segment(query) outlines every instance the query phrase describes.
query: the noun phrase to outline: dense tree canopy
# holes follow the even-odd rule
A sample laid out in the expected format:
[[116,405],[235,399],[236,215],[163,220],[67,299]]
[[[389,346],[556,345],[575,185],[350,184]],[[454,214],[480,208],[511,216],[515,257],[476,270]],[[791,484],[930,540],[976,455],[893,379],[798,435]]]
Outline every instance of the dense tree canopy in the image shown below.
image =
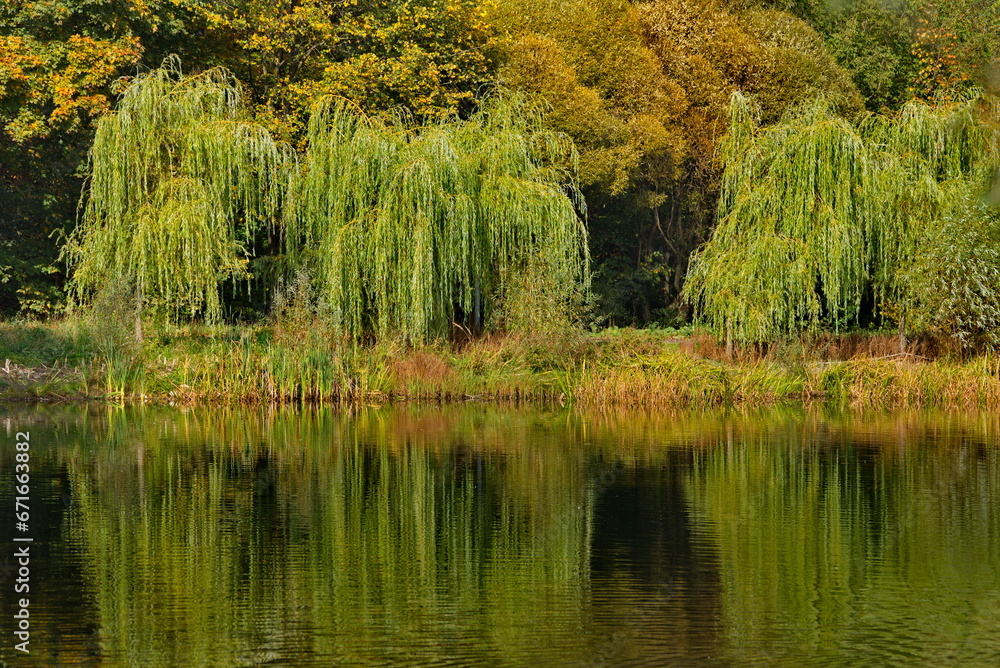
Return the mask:
[[71,226],[93,119],[111,109],[110,83],[128,66],[137,62],[141,48],[135,36],[105,30],[107,17],[92,17],[93,30],[77,31],[64,25],[77,18],[71,4],[58,7],[17,0],[0,6],[0,254],[0,267],[6,267],[9,281],[0,287],[0,310],[46,310],[59,300],[58,281],[53,280],[54,241],[49,237],[53,230]]
[[256,233],[263,225],[279,225],[293,266],[311,272],[319,291],[322,316],[348,338],[399,336],[415,342],[447,334],[458,313],[489,317],[512,283],[533,261],[543,267],[544,278],[570,295],[574,285],[585,285],[588,277],[587,239],[575,186],[577,155],[568,137],[545,130],[540,114],[521,96],[497,92],[468,120],[447,119],[418,128],[365,116],[352,103],[325,98],[313,108],[301,168],[289,147],[275,141],[265,128],[248,120],[241,84],[226,70],[217,68],[184,78],[176,58],[130,82],[116,110],[100,119],[91,155],[91,173],[83,216],[63,252],[73,272],[71,288],[82,302],[109,286],[136,304],[136,311],[220,318],[220,284],[234,278],[250,278],[247,267]]
[[219,5],[219,30],[230,36],[237,51],[224,63],[248,85],[261,109],[292,131],[302,131],[314,98],[325,94],[348,98],[370,113],[402,105],[418,118],[445,118],[460,110],[471,112],[475,92],[486,81],[489,62],[485,48],[488,36],[481,3],[471,0],[298,0],[294,1],[247,0]]
[[48,313],[64,300],[57,260],[58,233],[72,230],[97,118],[111,110],[114,82],[157,67],[166,56],[176,54],[189,72],[225,66],[244,83],[248,111],[279,138],[293,142],[303,138],[312,97],[322,94],[339,94],[376,113],[401,104],[419,117],[442,118],[458,110],[471,112],[474,95],[485,80],[488,61],[479,3],[468,0],[315,0],[268,2],[257,0],[11,0],[0,7],[0,247],[8,258],[0,262],[10,280],[0,286],[0,309],[9,313],[26,308]]
[[[347,100],[378,123],[434,128],[443,119],[471,119],[497,83],[519,92],[548,109],[538,117],[546,130],[570,136],[579,151],[579,185],[587,202],[589,243],[593,253],[598,322],[679,324],[692,315],[680,296],[692,256],[719,222],[723,140],[729,129],[729,101],[735,91],[755,99],[761,133],[801,105],[821,97],[829,115],[861,132],[856,116],[865,109],[891,118],[917,98],[936,104],[966,99],[973,89],[1000,90],[1000,6],[992,0],[563,0],[12,0],[0,6],[0,311],[47,313],[65,304],[65,268],[58,260],[59,240],[73,233],[98,119],[108,116],[129,81],[153,69],[172,53],[194,74],[225,66],[243,83],[243,122],[253,122],[303,155],[309,145],[309,110],[325,95]],[[257,267],[284,268],[282,240],[273,234],[256,248]],[[252,310],[261,314],[279,271],[256,272]],[[252,305],[243,292],[219,296],[246,312]],[[864,301],[865,318],[871,321],[876,305]],[[950,230],[967,218],[956,213]]]
[[275,142],[263,127],[247,122],[239,83],[225,70],[215,69],[184,79],[174,58],[161,68],[132,80],[115,112],[100,119],[91,155],[91,173],[85,211],[63,254],[74,272],[72,285],[77,296],[85,300],[109,284],[134,298],[140,312],[151,307],[172,312],[203,313],[215,320],[220,314],[219,283],[229,277],[245,275],[250,243],[258,226],[275,220],[292,160],[290,150]]
[[605,313],[615,321],[651,320],[653,308],[668,306],[678,296],[691,251],[703,241],[712,224],[719,172],[715,144],[726,131],[728,96],[738,89],[758,96],[769,119],[774,120],[789,106],[823,91],[847,112],[861,108],[861,99],[846,73],[836,65],[819,36],[802,20],[775,10],[754,8],[735,13],[719,2],[674,0],[632,3],[621,0],[551,2],[547,0],[507,0],[497,3],[491,18],[503,36],[498,45],[501,79],[516,88],[533,92],[551,103],[550,123],[573,137],[581,151],[581,179],[590,205],[592,240],[597,268],[597,288],[603,293]]
[[575,207],[583,202],[575,197],[575,150],[566,137],[544,130],[539,115],[519,97],[499,94],[487,99],[469,120],[448,120],[413,130],[367,118],[346,104],[318,106],[310,120],[307,151],[288,211],[291,253],[306,253],[314,268],[327,314],[347,335],[358,337],[371,331],[380,336],[400,335],[415,342],[446,335],[457,311],[471,315],[484,308],[487,319],[502,292],[537,256],[542,262],[544,277],[569,293],[573,285],[588,280],[587,234]]
[[[988,119],[995,116],[996,106],[978,97],[936,106],[913,100],[895,117],[870,116],[855,125],[837,116],[822,98],[795,111],[773,127],[761,128],[753,106],[740,94],[734,94],[731,107],[732,123],[723,154],[726,166],[719,206],[719,223],[709,243],[697,254],[686,290],[710,323],[740,341],[764,341],[825,322],[836,328],[857,320],[863,299],[904,311],[914,301],[915,276],[907,271],[922,248],[937,237],[947,218],[967,219],[970,201],[983,195],[993,171],[1000,165],[1000,136]],[[924,268],[932,272],[925,252]]]

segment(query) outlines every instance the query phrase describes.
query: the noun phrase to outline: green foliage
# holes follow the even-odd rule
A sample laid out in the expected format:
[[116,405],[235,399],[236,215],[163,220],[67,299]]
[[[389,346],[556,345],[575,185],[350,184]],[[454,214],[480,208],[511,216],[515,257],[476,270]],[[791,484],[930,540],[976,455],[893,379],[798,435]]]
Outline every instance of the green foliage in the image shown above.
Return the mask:
[[[0,312],[58,313],[67,298],[56,245],[73,229],[97,121],[111,112],[113,82],[176,53],[193,73],[224,66],[244,83],[242,122],[252,119],[277,137],[304,151],[310,106],[325,94],[347,99],[369,114],[403,107],[419,124],[473,115],[483,84],[497,80],[549,103],[544,125],[573,139],[580,151],[579,184],[588,202],[590,239],[603,313],[611,323],[650,322],[669,311],[671,319],[686,320],[691,312],[679,299],[690,255],[715,227],[721,171],[718,141],[727,131],[729,95],[737,89],[758,99],[764,125],[777,121],[790,108],[821,93],[847,117],[863,105],[873,111],[900,108],[910,97],[963,96],[997,69],[1000,5],[990,0],[644,0],[300,0],[276,3],[265,0],[9,0],[0,4],[0,177]],[[284,267],[279,233],[258,234],[254,243],[241,229],[248,221],[238,213],[236,236],[217,233],[196,262],[218,267],[218,282],[244,275],[250,243],[259,244],[255,269]],[[227,225],[213,219],[212,196],[177,181],[149,190],[143,221],[150,232],[177,218],[170,211],[204,222],[203,234]],[[178,312],[233,310],[235,300],[210,290],[204,274],[194,294],[158,286],[146,301]],[[262,313],[273,278],[258,281],[240,306],[244,314]],[[178,245],[167,237],[156,251],[175,252]]]
[[752,106],[742,95],[733,95],[730,133],[722,151],[726,166],[719,206],[719,224],[708,244],[695,256],[685,293],[712,326],[740,341],[763,341],[802,329],[816,329],[823,321],[837,328],[857,318],[864,296],[872,295],[876,303],[900,301],[909,289],[897,270],[910,262],[923,229],[936,225],[955,198],[974,188],[982,189],[998,161],[996,136],[988,124],[977,121],[976,110],[987,102],[976,98],[935,107],[912,101],[895,117],[872,116],[856,127],[836,115],[822,98],[805,106],[772,128],[760,129]]
[[72,288],[83,302],[109,281],[127,285],[141,308],[152,307],[177,315],[183,312],[217,318],[220,312],[219,283],[226,278],[246,276],[247,245],[256,229],[276,216],[291,159],[288,149],[274,142],[265,130],[246,121],[241,109],[241,87],[228,71],[217,69],[186,78],[181,76],[178,61],[171,59],[160,69],[138,77],[129,85],[116,111],[100,121],[91,155],[92,173],[82,219],[63,252],[73,271]]
[[909,23],[883,0],[860,0],[851,5],[838,19],[827,39],[832,53],[840,64],[848,71],[863,97],[868,110],[897,109],[911,97],[910,87],[919,70],[919,61],[914,52],[913,31]]
[[59,0],[55,1],[7,0],[0,4],[0,246],[10,245],[10,270],[9,281],[0,287],[0,311],[47,315],[57,311],[66,302],[63,287],[65,273],[57,264],[59,232],[72,230],[96,120],[109,111],[114,97],[110,89],[119,76],[134,72],[139,63],[155,66],[169,53],[176,53],[203,68],[213,64],[213,56],[226,40],[215,40],[196,8],[203,0]]
[[53,327],[31,322],[5,322],[0,327],[0,365],[8,361],[26,367],[50,367],[60,364],[74,365],[86,362],[92,354],[93,344],[89,337],[74,327]]
[[399,123],[367,118],[345,103],[321,103],[310,118],[308,151],[293,186],[286,217],[288,249],[314,268],[320,300],[335,327],[351,338],[373,333],[380,338],[397,335],[414,342],[447,335],[457,309],[468,317],[481,305],[486,323],[500,289],[527,266],[528,260],[537,254],[554,283],[565,291],[588,276],[586,232],[575,208],[582,205],[574,186],[575,148],[566,136],[544,131],[538,111],[516,95],[497,94],[483,102],[479,112],[467,121],[451,120],[412,130]]
[[72,230],[96,120],[109,112],[113,96],[108,88],[122,75],[134,74],[137,67],[155,67],[169,54],[178,54],[193,72],[223,65],[246,81],[252,114],[277,136],[294,141],[305,124],[311,97],[320,93],[339,93],[374,111],[403,104],[420,116],[438,117],[471,110],[475,91],[487,79],[486,28],[482,23],[479,3],[471,0],[351,0],[309,0],[287,3],[241,0],[223,3],[206,0],[8,0],[0,4],[0,139],[0,179],[0,247],[11,246],[11,261],[0,262],[9,280],[0,286],[0,311],[29,310],[42,315],[55,311],[65,299],[62,287],[64,273],[56,265],[58,233]]
[[944,95],[954,97],[982,83],[985,68],[996,63],[1000,50],[1000,4],[992,0],[950,0],[946,2],[931,2],[924,0],[910,0],[915,23],[913,50],[920,66],[913,81],[912,90],[915,95],[925,98]]
[[572,137],[581,150],[581,181],[590,206],[592,241],[604,314],[616,322],[650,322],[659,308],[668,307],[680,290],[690,252],[703,240],[712,226],[718,185],[717,139],[725,132],[729,95],[736,90],[754,93],[764,101],[767,119],[776,119],[787,107],[823,91],[847,110],[860,108],[860,100],[846,73],[833,62],[820,37],[803,21],[779,11],[756,8],[734,13],[718,2],[667,0],[634,3],[618,0],[552,2],[548,0],[501,0],[493,6],[489,19],[499,29],[500,77],[510,86],[545,99],[552,106],[546,122]]
[[937,332],[950,336],[962,347],[968,349],[1000,346],[1000,212],[972,198],[966,198],[951,210],[941,225],[928,228],[921,239],[914,261],[905,268],[903,279],[908,289],[908,327],[913,330]]
[[944,95],[955,97],[983,84],[988,68],[996,61],[1000,40],[1000,5],[992,0],[760,0],[727,0],[727,4],[735,8],[771,7],[789,12],[803,19],[823,36],[838,63],[847,70],[863,95],[870,110],[896,109],[912,97],[930,99]]

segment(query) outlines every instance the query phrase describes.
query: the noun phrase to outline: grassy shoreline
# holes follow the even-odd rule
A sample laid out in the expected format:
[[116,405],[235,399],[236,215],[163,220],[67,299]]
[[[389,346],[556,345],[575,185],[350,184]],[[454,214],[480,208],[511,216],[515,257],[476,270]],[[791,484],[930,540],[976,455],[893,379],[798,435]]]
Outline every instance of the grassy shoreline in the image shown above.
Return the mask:
[[966,360],[885,354],[892,338],[865,335],[846,345],[845,338],[742,349],[730,361],[708,334],[609,329],[597,334],[570,332],[533,336],[499,336],[413,348],[393,342],[370,346],[337,345],[314,327],[287,328],[276,325],[162,328],[140,345],[80,320],[69,319],[52,324],[0,322],[0,400],[101,400],[121,403],[230,404],[325,402],[364,404],[419,400],[575,403],[584,406],[702,406],[729,403],[753,405],[792,401],[826,401],[885,406],[984,406],[1000,402],[1000,358],[987,355]]

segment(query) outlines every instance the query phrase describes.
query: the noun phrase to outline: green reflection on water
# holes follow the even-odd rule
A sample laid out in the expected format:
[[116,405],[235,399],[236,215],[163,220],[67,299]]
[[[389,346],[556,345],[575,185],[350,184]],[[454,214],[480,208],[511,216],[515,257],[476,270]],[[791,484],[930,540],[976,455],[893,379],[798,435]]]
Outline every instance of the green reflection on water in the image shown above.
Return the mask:
[[945,665],[960,660],[988,665],[1000,659],[1000,497],[1000,453],[995,445],[995,422],[972,419],[944,424],[940,417],[923,422],[911,415],[876,422],[850,421],[804,425],[782,424],[726,437],[717,447],[701,450],[695,456],[687,488],[695,513],[719,554],[727,643],[766,663],[781,659],[791,663],[841,663]]
[[[358,412],[36,408],[0,412],[9,432],[31,428],[41,513],[33,651],[26,665],[248,666],[253,665],[480,665],[836,663],[990,663],[1000,653],[1000,458],[995,444],[1000,415],[838,414],[802,409],[662,415],[588,414],[469,407],[372,409]],[[0,447],[1,503],[8,502],[12,438]]]

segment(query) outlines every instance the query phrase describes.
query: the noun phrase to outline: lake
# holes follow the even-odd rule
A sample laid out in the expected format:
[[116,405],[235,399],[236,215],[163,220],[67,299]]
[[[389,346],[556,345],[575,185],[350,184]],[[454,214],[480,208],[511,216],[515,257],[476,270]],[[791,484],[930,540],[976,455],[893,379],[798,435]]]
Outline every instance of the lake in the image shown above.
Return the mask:
[[[803,406],[652,414],[473,405],[303,409],[129,408],[98,406],[0,405],[0,612],[5,666],[319,666],[342,665],[496,666],[997,665],[1000,661],[1000,413],[864,412]],[[30,433],[30,520],[26,532],[16,529],[14,476],[16,432]],[[30,654],[15,652],[14,619],[21,595],[30,595]],[[18,572],[15,537],[30,537],[30,594],[13,593]]]

